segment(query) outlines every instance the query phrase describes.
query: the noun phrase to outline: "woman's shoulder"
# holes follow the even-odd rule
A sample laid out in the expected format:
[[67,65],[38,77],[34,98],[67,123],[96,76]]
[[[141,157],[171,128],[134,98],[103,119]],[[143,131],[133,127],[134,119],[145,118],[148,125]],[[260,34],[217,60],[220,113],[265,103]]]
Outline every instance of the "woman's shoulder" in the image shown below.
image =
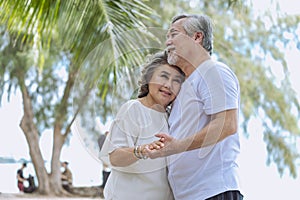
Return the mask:
[[127,115],[127,114],[131,113],[135,113],[141,111],[142,107],[142,105],[140,101],[136,99],[131,99],[133,100],[129,100],[122,105],[118,112],[117,116]]
[[135,99],[130,99],[132,100],[129,100],[122,105],[121,108],[122,109],[130,109],[134,108],[141,107],[141,102],[139,100]]

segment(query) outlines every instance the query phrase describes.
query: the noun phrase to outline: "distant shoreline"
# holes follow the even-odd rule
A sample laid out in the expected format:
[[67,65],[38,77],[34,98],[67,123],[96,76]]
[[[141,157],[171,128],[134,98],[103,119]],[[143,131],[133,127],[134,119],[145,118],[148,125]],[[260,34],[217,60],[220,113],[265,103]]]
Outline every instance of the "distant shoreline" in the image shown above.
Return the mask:
[[29,163],[33,162],[31,160],[27,160],[22,158],[18,160],[14,159],[16,158],[5,156],[0,156],[0,164],[6,164],[19,163],[23,163],[24,162]]
[[[17,164],[28,163],[32,163],[32,161],[31,160],[27,160],[23,158],[16,160],[15,158],[11,157],[4,156],[0,156],[0,164]],[[44,160],[44,163],[46,163],[49,161]]]

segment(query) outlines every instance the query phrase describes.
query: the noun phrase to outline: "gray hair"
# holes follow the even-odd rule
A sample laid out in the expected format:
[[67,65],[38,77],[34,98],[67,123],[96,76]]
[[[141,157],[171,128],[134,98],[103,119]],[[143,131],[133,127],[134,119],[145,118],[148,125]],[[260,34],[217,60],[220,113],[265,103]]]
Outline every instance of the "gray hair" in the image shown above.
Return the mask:
[[202,46],[211,54],[212,54],[213,46],[213,29],[211,20],[208,16],[204,15],[188,14],[179,14],[181,15],[177,15],[172,18],[172,24],[181,19],[186,18],[186,19],[183,23],[183,27],[186,32],[188,36],[192,37],[195,32],[199,32],[203,33],[204,37],[203,39]]
[[184,80],[185,76],[181,69],[179,67],[172,65],[169,64],[167,60],[167,54],[164,50],[163,52],[159,52],[155,54],[148,58],[148,60],[144,65],[142,70],[140,79],[138,83],[139,87],[138,96],[138,98],[141,98],[147,96],[149,92],[149,88],[148,85],[153,75],[155,70],[162,65],[168,65],[176,69],[182,76],[182,83]]

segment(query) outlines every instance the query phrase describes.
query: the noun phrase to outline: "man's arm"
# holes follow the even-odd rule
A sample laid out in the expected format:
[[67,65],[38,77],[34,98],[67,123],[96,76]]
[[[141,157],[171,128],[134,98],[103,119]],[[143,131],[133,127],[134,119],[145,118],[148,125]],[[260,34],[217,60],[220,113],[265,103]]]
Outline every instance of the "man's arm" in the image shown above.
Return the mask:
[[156,134],[156,136],[160,138],[161,144],[155,143],[151,144],[151,149],[147,151],[148,157],[153,158],[162,157],[171,155],[200,148],[209,146],[217,143],[221,141],[225,138],[237,132],[238,126],[238,109],[231,109],[233,110],[228,110],[220,112],[211,116],[211,120],[203,129],[196,133],[186,138],[178,140],[174,138],[167,134]]
[[26,180],[26,179],[21,177],[19,172],[18,174],[17,172],[17,180],[21,182],[27,181]]
[[215,144],[221,141],[227,137],[237,132],[238,126],[238,116],[237,109],[232,109],[234,110],[228,110],[212,115],[211,114],[211,119],[210,123],[197,133],[187,138],[182,140],[182,146],[187,147],[185,151],[193,150],[198,148],[205,147]]

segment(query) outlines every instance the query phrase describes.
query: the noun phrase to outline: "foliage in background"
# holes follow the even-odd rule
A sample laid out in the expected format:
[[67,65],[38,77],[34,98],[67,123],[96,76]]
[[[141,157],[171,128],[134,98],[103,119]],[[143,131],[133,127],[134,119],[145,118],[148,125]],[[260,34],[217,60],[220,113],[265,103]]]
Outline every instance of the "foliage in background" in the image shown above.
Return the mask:
[[[274,16],[274,12],[269,11],[260,15],[256,16],[251,9],[251,5],[247,6],[245,4],[235,6],[229,11],[216,10],[214,5],[207,11],[218,14],[213,14],[216,26],[216,31],[214,44],[216,55],[227,63],[234,69],[240,81],[242,99],[241,104],[244,132],[248,134],[248,121],[254,117],[260,118],[264,130],[263,134],[268,154],[267,164],[276,163],[278,171],[282,176],[287,166],[292,177],[296,177],[298,167],[299,153],[297,150],[296,142],[300,135],[299,119],[300,113],[300,106],[295,93],[291,86],[288,68],[285,58],[284,51],[291,43],[300,43],[300,38],[297,32],[300,28],[299,24],[300,16],[290,16],[282,15],[278,10]],[[273,72],[279,69],[283,71],[284,76],[281,81],[277,79]],[[285,37],[286,34],[291,34],[293,37]],[[276,62],[281,65],[275,65]]]
[[[204,13],[212,17],[215,25],[214,42],[214,56],[228,64],[236,73],[240,81],[241,89],[242,126],[248,135],[248,123],[253,117],[261,119],[264,130],[264,138],[268,152],[268,163],[275,162],[281,175],[288,169],[291,175],[296,177],[297,161],[299,157],[296,147],[296,141],[300,133],[298,120],[300,111],[299,103],[289,81],[288,67],[283,52],[284,48],[295,42],[300,46],[299,29],[300,16],[275,15],[269,12],[256,16],[249,2],[226,0],[222,1],[212,0],[186,0],[170,1],[164,0],[144,1],[97,1],[93,0],[83,1],[78,0],[70,1],[9,0],[0,2],[0,9],[7,11],[0,14],[2,36],[1,43],[1,51],[5,52],[0,56],[1,96],[5,90],[10,94],[13,88],[17,89],[21,86],[18,77],[21,74],[30,93],[30,98],[33,103],[34,121],[41,133],[47,128],[53,128],[55,123],[61,122],[62,132],[67,136],[78,112],[80,116],[80,125],[87,129],[83,136],[90,142],[99,134],[95,127],[95,116],[99,117],[102,123],[113,117],[120,104],[130,97],[135,89],[140,66],[144,59],[146,54],[164,48],[165,32],[173,15],[180,13]],[[282,81],[278,82],[273,73],[275,61],[281,64],[284,75]]]
[[[170,19],[175,15],[181,13],[194,13],[205,14],[211,17],[214,23],[214,51],[213,56],[229,65],[235,72],[239,78],[241,89],[241,125],[246,136],[249,136],[248,125],[249,121],[254,118],[259,118],[264,129],[263,133],[267,151],[268,153],[267,164],[276,163],[279,174],[283,175],[287,169],[294,178],[297,176],[297,170],[299,166],[299,153],[297,149],[297,141],[299,141],[300,131],[299,121],[300,111],[300,106],[297,99],[297,95],[291,86],[289,72],[284,51],[295,44],[300,51],[300,27],[299,23],[300,19],[300,15],[286,15],[281,13],[279,5],[275,6],[277,10],[273,10],[267,9],[265,13],[256,13],[253,11],[251,1],[211,1],[207,0],[177,1],[175,3],[165,0],[157,1],[154,8],[157,12],[167,7],[166,12],[161,13],[163,26],[168,28]],[[282,70],[284,75],[279,82],[275,75],[274,71]]]
[[[102,104],[107,101],[110,86],[111,87],[116,84],[118,76],[126,65],[129,74],[132,67],[142,62],[143,55],[148,53],[147,48],[130,55],[130,50],[139,48],[139,41],[152,41],[154,37],[144,29],[145,25],[141,21],[152,21],[147,15],[152,12],[150,7],[138,0],[124,1],[116,1],[106,0],[100,1],[90,0],[86,1],[76,0],[71,1],[33,0],[0,0],[1,50],[0,60],[1,66],[0,74],[1,98],[5,90],[10,95],[13,90],[20,90],[22,95],[24,115],[20,123],[28,144],[30,156],[34,165],[39,184],[39,192],[45,194],[54,194],[59,195],[64,194],[60,182],[60,158],[62,147],[67,140],[74,122],[80,112],[87,104],[91,92],[95,92],[99,98],[96,102],[98,108],[105,108],[101,115],[107,116],[109,112],[109,107]],[[53,140],[51,164],[51,171],[49,174],[44,165],[44,159],[39,146],[40,135],[47,129],[51,129],[53,133]],[[128,32],[124,39],[124,32],[132,29],[136,30]],[[91,113],[92,119],[97,113]]]

